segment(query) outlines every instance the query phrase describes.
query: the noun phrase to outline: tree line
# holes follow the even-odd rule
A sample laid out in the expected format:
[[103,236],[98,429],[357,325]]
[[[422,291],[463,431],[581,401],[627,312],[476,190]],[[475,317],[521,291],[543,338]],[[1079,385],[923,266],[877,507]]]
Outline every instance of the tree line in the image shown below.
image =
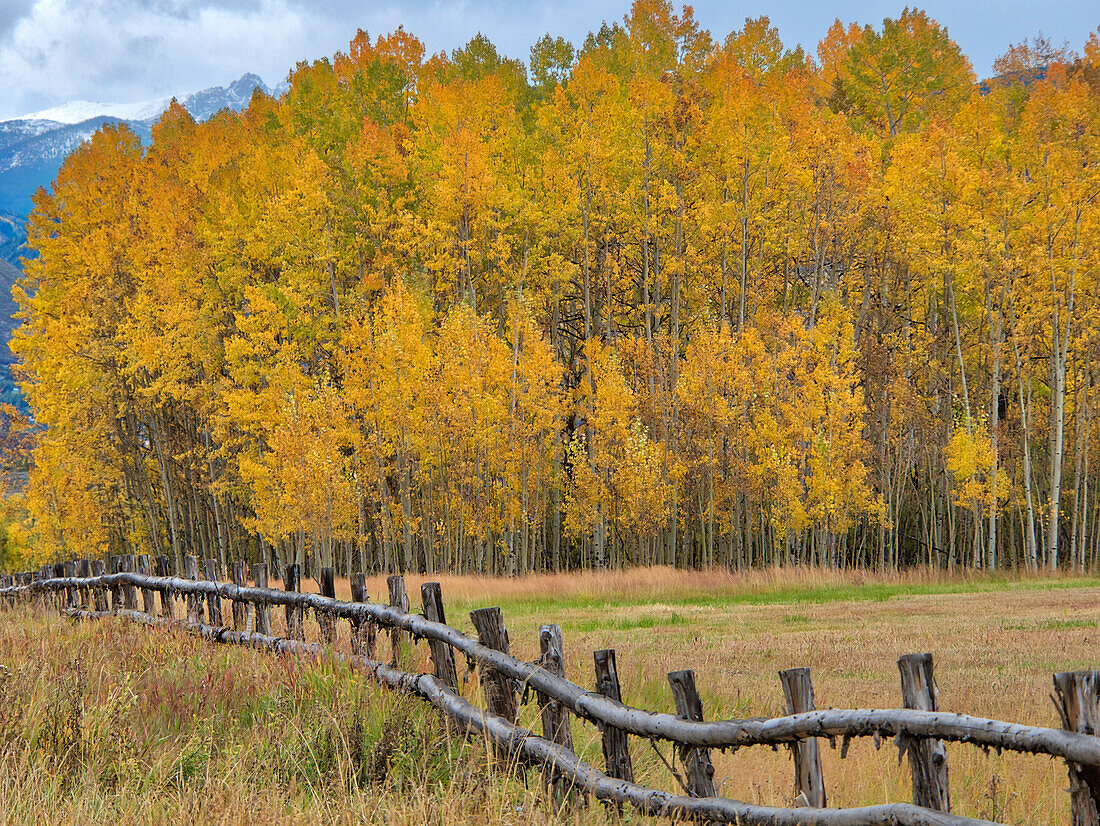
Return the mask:
[[765,17],[719,40],[661,0],[638,0],[625,17],[575,45],[546,35],[522,65],[479,36],[452,53],[431,55],[403,28],[373,40],[360,30],[345,53],[296,67],[280,100],[256,92],[247,110],[197,123],[176,103],[158,120],[148,148],[123,126],[104,128],[67,159],[50,191],[40,190],[27,228],[34,257],[15,291],[22,321],[12,344],[36,426],[21,542],[51,559],[124,552],[258,559],[351,569],[509,573],[632,564],[1045,567],[1092,565],[1100,554],[1096,358],[1100,344],[1100,38],[1092,32],[1081,54],[1039,38],[1009,49],[983,84],[945,29],[917,9],[873,27],[835,23],[812,55],[785,47]]

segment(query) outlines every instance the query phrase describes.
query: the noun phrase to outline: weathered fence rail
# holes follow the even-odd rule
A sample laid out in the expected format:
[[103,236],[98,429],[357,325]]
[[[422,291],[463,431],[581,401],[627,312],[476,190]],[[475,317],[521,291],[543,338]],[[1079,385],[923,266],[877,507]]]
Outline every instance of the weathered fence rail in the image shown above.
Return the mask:
[[[944,741],[969,743],[982,748],[1047,755],[1067,761],[1073,826],[1100,826],[1100,738],[1094,734],[1100,715],[1100,672],[1062,672],[1053,676],[1064,729],[1036,727],[938,711],[931,654],[907,655],[898,660],[906,709],[815,709],[809,669],[781,672],[789,714],[781,718],[705,721],[691,670],[668,674],[678,713],[653,712],[621,703],[614,651],[595,651],[596,691],[590,691],[565,678],[560,627],[549,624],[538,629],[541,655],[533,664],[512,657],[500,609],[482,609],[471,614],[477,639],[445,624],[442,594],[437,582],[422,586],[423,614],[410,613],[403,579],[389,578],[389,605],[369,602],[361,573],[351,576],[352,603],[336,599],[332,572],[326,568],[319,577],[321,594],[301,593],[297,566],[286,566],[282,589],[267,588],[267,565],[256,565],[254,586],[245,585],[245,570],[234,567],[231,582],[219,581],[212,560],[205,565],[200,580],[198,560],[186,558],[183,577],[169,575],[169,559],[157,558],[155,577],[147,556],[46,566],[39,572],[0,576],[0,601],[52,600],[60,610],[76,618],[118,617],[152,626],[184,627],[208,639],[286,653],[326,655],[343,659],[383,685],[423,697],[466,731],[485,735],[500,758],[539,765],[556,801],[570,801],[579,792],[662,817],[743,824],[932,825],[989,823],[951,814]],[[826,808],[816,738],[825,738],[845,755],[852,738],[893,736],[912,769],[914,802],[852,808]],[[796,771],[797,809],[760,806],[717,796],[709,750],[756,746],[790,745]],[[678,795],[635,784],[628,737],[670,741],[685,771],[675,774],[686,794]],[[573,751],[569,713],[601,727],[607,773],[582,761]],[[458,693],[455,651],[480,670],[486,708],[479,709]],[[407,638],[429,641],[433,674],[402,671],[401,647]],[[534,690],[543,714],[544,738],[519,725],[519,690]],[[333,651],[338,618],[351,622],[351,655]],[[393,643],[391,663],[376,659],[376,630],[388,629]],[[272,635],[270,606],[286,608],[286,638]],[[320,642],[305,642],[303,618],[308,608],[316,615]],[[179,597],[187,603],[187,620],[176,620],[173,603]],[[232,629],[223,625],[222,599],[231,601]]]

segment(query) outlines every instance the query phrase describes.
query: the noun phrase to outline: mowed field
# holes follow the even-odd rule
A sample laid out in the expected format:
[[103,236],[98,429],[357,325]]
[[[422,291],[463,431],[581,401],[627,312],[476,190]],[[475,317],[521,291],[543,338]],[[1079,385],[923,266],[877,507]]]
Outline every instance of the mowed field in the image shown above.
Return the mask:
[[[602,806],[558,818],[541,799],[537,774],[506,780],[489,771],[484,744],[455,739],[422,704],[378,691],[344,667],[204,643],[181,632],[152,632],[113,620],[74,626],[48,610],[0,612],[0,822],[256,822],[523,823],[616,821]],[[1058,726],[1050,696],[1052,672],[1100,666],[1100,581],[1094,579],[911,575],[881,577],[857,572],[771,571],[742,574],[649,570],[541,576],[518,580],[439,576],[450,623],[470,633],[469,610],[496,604],[502,607],[516,657],[536,658],[538,625],[556,621],[563,629],[569,678],[591,688],[593,649],[616,648],[625,702],[655,710],[674,710],[666,672],[694,668],[707,719],[782,715],[781,668],[811,666],[818,707],[900,707],[897,656],[926,650],[934,653],[941,709],[1035,725]],[[1065,823],[1069,816],[1065,765],[1044,757],[986,754],[973,746],[947,744],[953,811],[1010,823]],[[909,772],[891,741],[853,740],[846,759],[823,742],[824,777],[830,805],[844,806],[909,800]],[[722,795],[780,807],[793,803],[793,770],[788,750],[759,747],[713,756]],[[670,746],[632,739],[637,778],[648,785],[677,790],[664,761],[672,761]],[[576,720],[573,733],[581,756],[602,767],[598,731]],[[411,666],[428,670],[426,644],[407,652]],[[415,610],[423,576],[405,578]],[[367,581],[372,598],[385,598],[384,577]],[[522,713],[534,727],[538,711],[532,698]],[[466,694],[478,697],[477,679],[468,680]]]

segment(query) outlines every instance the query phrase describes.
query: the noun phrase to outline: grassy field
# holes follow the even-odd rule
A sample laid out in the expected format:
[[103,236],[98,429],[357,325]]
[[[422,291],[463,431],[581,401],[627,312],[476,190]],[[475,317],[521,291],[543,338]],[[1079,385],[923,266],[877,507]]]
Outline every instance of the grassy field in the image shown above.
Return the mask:
[[[290,660],[110,621],[74,626],[46,610],[20,610],[0,613],[0,822],[236,822],[517,823],[559,822],[540,798],[537,776],[508,780],[490,774],[483,744],[452,739],[433,713],[412,700],[382,693],[335,664]],[[708,718],[780,715],[784,708],[777,671],[803,665],[812,667],[818,707],[899,707],[896,659],[902,652],[933,651],[942,709],[1038,725],[1058,725],[1049,695],[1053,671],[1097,667],[1100,581],[1081,578],[945,577],[916,574],[887,578],[857,573],[771,571],[744,575],[652,569],[617,573],[546,576],[514,581],[440,576],[450,623],[470,632],[468,610],[495,604],[503,608],[516,657],[534,659],[538,624],[557,621],[564,630],[568,676],[590,687],[593,649],[616,648],[626,703],[672,711],[665,672],[693,667]],[[947,745],[954,811],[1014,823],[1065,823],[1069,817],[1065,766],[1048,758],[987,755],[969,745]],[[847,759],[825,745],[821,751],[830,806],[909,800],[909,775],[892,742],[853,741]],[[713,755],[722,794],[762,804],[791,805],[794,776],[788,751],[755,748]],[[632,742],[638,779],[656,787],[676,788],[662,760],[672,760],[669,747]],[[599,736],[593,726],[575,721],[574,734],[580,754],[600,766]],[[566,819],[580,823],[614,819],[599,807]],[[410,652],[412,664],[427,669],[427,645]],[[416,605],[421,578],[409,576],[406,583]],[[386,594],[383,579],[368,582],[371,595]],[[533,724],[538,711],[533,701],[524,708],[524,720]],[[476,679],[465,690],[476,696]]]

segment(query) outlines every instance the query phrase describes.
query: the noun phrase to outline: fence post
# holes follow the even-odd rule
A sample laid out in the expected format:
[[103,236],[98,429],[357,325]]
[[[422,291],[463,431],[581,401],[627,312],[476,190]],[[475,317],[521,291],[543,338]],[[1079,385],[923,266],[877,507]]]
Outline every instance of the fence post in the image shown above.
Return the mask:
[[[405,612],[409,611],[409,603],[404,579],[402,575],[392,575],[387,578],[389,597],[389,605]],[[395,627],[391,630],[392,652],[392,662],[396,665],[402,662],[401,649],[406,644],[408,637],[405,631]]]
[[[374,624],[371,620],[360,617],[350,619],[351,629],[351,642],[353,654],[373,659],[375,654],[375,629]],[[361,572],[355,572],[350,577],[350,583],[352,602],[359,603],[364,603],[369,601],[365,586],[365,574]]]
[[[447,643],[437,640],[429,640],[429,644],[435,676],[449,688],[457,691],[458,683],[454,652]],[[424,615],[427,620],[442,624],[446,624],[440,584],[436,582],[427,582],[422,584],[421,591]]]
[[[560,746],[571,753],[574,749],[569,711],[552,696],[536,692],[540,707],[544,738]],[[540,663],[543,669],[560,678],[565,678],[563,641],[560,625],[548,624],[539,627]],[[572,787],[571,780],[546,766],[543,773],[544,781],[558,803],[566,801]]]
[[[122,605],[122,596],[121,587],[116,583],[110,586],[111,608],[112,612],[117,613]],[[118,555],[114,555],[109,558],[108,572],[113,575],[120,572],[122,568],[122,558]]]
[[[1059,712],[1063,727],[1068,730],[1090,735],[1100,734],[1100,711],[1097,706],[1100,699],[1100,672],[1095,671],[1057,672],[1053,677],[1055,692],[1055,704]],[[1071,803],[1071,826],[1097,826],[1100,820],[1100,767],[1077,764],[1068,761]]]
[[[710,750],[706,747],[698,747],[677,743],[676,747],[681,763],[685,767],[687,791],[691,797],[712,797],[717,795],[714,780],[714,769],[710,756]],[[696,689],[693,670],[682,670],[668,673],[667,677],[673,693],[678,716],[683,719],[703,722],[703,716],[701,700]]]
[[[53,578],[53,564],[42,565],[41,572],[41,580],[48,580]],[[54,592],[47,590],[43,590],[40,594],[40,598],[45,605],[52,605],[54,598]]]
[[[131,583],[127,583],[122,585],[123,601],[123,605],[126,610],[136,610],[138,605],[137,598],[137,587]],[[122,555],[120,562],[120,573],[136,573],[136,560],[133,554]]]
[[[333,645],[336,640],[335,616],[327,611],[317,611],[317,617],[322,644]],[[323,567],[320,572],[319,587],[321,596],[333,599],[335,598],[334,569],[330,567]]]
[[[77,590],[75,586],[65,588],[66,598],[66,607],[70,609],[74,609],[78,607]],[[75,578],[76,574],[76,561],[66,561],[63,566],[63,575],[67,578]]]
[[[88,559],[84,558],[76,561],[76,576],[82,579],[87,579],[91,577],[91,567]],[[85,610],[92,609],[89,589],[86,585],[79,588],[80,602],[80,607]]]
[[[926,738],[914,738],[898,736],[898,744],[901,752],[908,752],[912,778],[914,804],[938,811],[950,812],[950,804],[946,752],[942,741]],[[898,659],[904,708],[937,712],[936,688],[933,671],[933,659],[930,653],[904,655]]]
[[[202,599],[200,595],[195,593],[188,593],[186,598],[187,612],[187,620],[191,623],[201,623],[202,617]],[[198,581],[198,559],[194,556],[187,556],[184,560],[184,578],[193,581]]]
[[[165,619],[174,620],[174,598],[171,590],[167,585],[159,587],[159,591],[161,603],[161,614]],[[165,555],[157,556],[157,575],[167,579],[170,575],[170,559]]]
[[[152,588],[143,585],[141,589],[144,613],[152,616],[155,612],[154,593]],[[137,568],[139,573],[145,576],[151,576],[151,567],[149,554],[142,554],[137,557]]]
[[[220,596],[215,593],[207,594],[207,611],[209,624],[215,627],[223,627],[223,619]],[[217,560],[213,558],[209,558],[204,561],[204,579],[214,583],[218,583],[217,570]]]
[[[272,635],[270,612],[270,604],[265,600],[255,602],[256,633],[267,636]],[[268,563],[257,563],[253,566],[255,587],[262,589],[268,589]]]
[[[492,714],[503,718],[513,725],[518,723],[518,701],[513,679],[485,665],[479,665],[480,678],[488,711]],[[478,634],[479,644],[501,652],[510,656],[510,645],[500,607],[490,607],[476,610],[470,613],[471,620]]]
[[[98,612],[104,612],[108,610],[105,588],[102,584],[97,584],[92,589],[95,610]],[[105,569],[104,560],[96,559],[90,562],[92,576],[97,578],[105,575]]]
[[[65,576],[65,563],[54,563],[52,575],[56,578],[61,578]],[[62,607],[62,591],[58,590],[53,592],[55,607],[59,609]],[[65,589],[66,600],[67,602],[68,589]]]
[[[600,724],[607,776],[633,783],[634,779],[629,748],[629,735],[619,728],[605,724]],[[610,649],[593,651],[597,693],[617,702],[622,703],[620,683],[617,675],[615,651]]]
[[[246,614],[246,606],[245,602],[239,599],[232,600],[232,613],[235,630],[240,631],[244,630],[247,621]],[[234,561],[231,567],[231,577],[232,581],[238,588],[246,586],[247,582],[247,564],[242,561]]]
[[[826,800],[820,760],[819,745],[816,738],[809,738],[793,742],[791,746],[795,767],[795,778],[796,798],[801,797],[805,802],[800,805],[822,808],[826,806]],[[779,671],[788,714],[796,714],[815,710],[812,681],[809,667]]]
[[[287,631],[287,638],[294,640],[304,640],[304,633],[302,617],[304,612],[300,606],[287,604],[285,608]],[[284,589],[289,592],[298,592],[300,588],[300,567],[296,564],[285,565],[284,578]]]

